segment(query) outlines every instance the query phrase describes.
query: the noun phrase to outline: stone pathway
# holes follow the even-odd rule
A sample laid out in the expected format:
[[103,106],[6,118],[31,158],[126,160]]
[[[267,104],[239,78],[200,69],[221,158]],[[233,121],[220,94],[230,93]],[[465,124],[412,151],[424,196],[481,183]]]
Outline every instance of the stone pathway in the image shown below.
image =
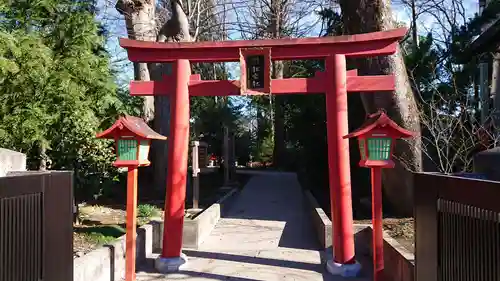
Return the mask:
[[[294,173],[267,173],[259,172],[249,181],[234,203],[233,207],[225,217],[221,219],[212,233],[197,250],[184,250],[185,254],[189,257],[189,261],[185,269],[178,273],[165,275],[159,274],[149,265],[139,269],[137,281],[181,280],[200,281],[217,280],[250,281],[260,280],[265,281],[283,280],[306,281],[326,280],[331,281],[344,280],[343,278],[331,276],[326,271],[322,258],[322,252],[317,242],[316,237],[308,216],[304,210],[301,188]],[[348,280],[366,280],[362,278],[355,279]]]

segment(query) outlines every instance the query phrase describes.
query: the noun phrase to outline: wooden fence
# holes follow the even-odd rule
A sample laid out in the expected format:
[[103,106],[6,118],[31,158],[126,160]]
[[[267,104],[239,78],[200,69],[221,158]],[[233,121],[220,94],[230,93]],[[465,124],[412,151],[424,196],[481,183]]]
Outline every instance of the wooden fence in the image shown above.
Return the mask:
[[0,281],[73,281],[73,172],[21,172],[10,176],[0,178]]
[[495,281],[500,280],[500,182],[497,182],[436,174],[420,173],[415,175],[414,195],[415,205],[415,237],[416,281],[463,281],[467,280],[480,281]]

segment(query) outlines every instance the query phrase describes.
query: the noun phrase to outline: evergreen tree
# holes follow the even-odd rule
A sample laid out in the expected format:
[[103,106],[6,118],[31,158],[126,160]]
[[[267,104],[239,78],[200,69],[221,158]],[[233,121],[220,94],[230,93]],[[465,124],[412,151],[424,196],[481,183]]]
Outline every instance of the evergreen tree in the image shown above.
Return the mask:
[[78,197],[84,200],[101,194],[112,181],[116,179],[116,173],[112,165],[114,154],[109,143],[95,139],[95,133],[112,124],[117,116],[133,106],[126,106],[120,101],[127,101],[114,85],[114,79],[109,67],[109,58],[104,49],[104,41],[101,28],[94,18],[92,2],[67,0],[61,1],[42,0],[38,1],[13,1],[5,3],[1,7],[0,36],[0,72],[2,76],[0,83],[0,146],[27,153],[30,169],[63,169],[74,170]]

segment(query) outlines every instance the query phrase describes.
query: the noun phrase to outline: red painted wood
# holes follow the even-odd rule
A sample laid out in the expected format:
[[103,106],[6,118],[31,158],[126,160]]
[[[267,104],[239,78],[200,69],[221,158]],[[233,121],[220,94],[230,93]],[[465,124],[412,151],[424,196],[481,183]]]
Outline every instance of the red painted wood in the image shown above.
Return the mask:
[[361,160],[357,163],[360,167],[371,168],[394,168],[395,166],[395,164],[393,160],[392,159],[386,160],[376,160],[364,159],[366,160]]
[[[113,166],[118,167],[142,167],[151,165],[149,160],[115,160],[117,161],[113,162]],[[117,147],[117,142],[116,145]]]
[[138,140],[143,139],[153,139],[164,140],[168,138],[157,133],[153,130],[145,123],[143,119],[132,116],[126,115],[120,117],[111,127],[100,133],[96,134],[96,138],[118,139],[124,136]]
[[[313,94],[324,93],[326,84],[323,80],[324,74],[321,72],[317,72],[317,76],[313,78],[299,78],[277,79],[272,79],[272,94]],[[223,96],[240,95],[240,81],[210,80],[198,80],[192,78],[189,84],[189,88],[190,96]],[[347,92],[364,92],[393,91],[395,88],[394,75],[368,76],[353,76],[347,76]],[[158,95],[168,95],[174,91],[175,84],[168,80],[161,81],[132,81],[130,85],[130,91],[131,95],[141,96]],[[262,93],[251,93],[250,95],[254,94],[258,95]],[[352,70],[351,74],[356,73]]]
[[[362,126],[353,132],[342,137],[345,139],[357,137],[359,141],[364,142],[366,148],[368,146],[366,142],[368,138],[380,138],[384,137],[393,139],[391,143],[390,153],[392,156],[396,139],[401,138],[408,138],[413,136],[416,134],[401,127],[388,117],[384,111],[380,110],[374,114],[370,114]],[[368,156],[368,150],[365,148],[365,159],[361,159],[358,166],[372,168],[394,168],[395,163],[392,159],[384,160],[370,160]]]
[[[358,70],[356,69],[350,69],[352,70],[347,70],[346,75],[349,79],[349,77],[358,76]],[[316,71],[314,77],[314,78],[323,79],[325,78],[325,72],[323,71]]]
[[382,111],[379,111],[370,115],[369,115],[365,122],[358,129],[351,133],[344,136],[344,138],[350,138],[357,137],[362,138],[371,137],[378,134],[384,134],[394,139],[399,138],[407,138],[411,137],[416,134],[401,127],[391,119],[390,119],[386,113]]
[[[239,86],[241,94],[252,94],[256,95],[261,94],[269,94],[271,91],[271,72],[270,74],[271,66],[271,48],[257,48],[253,49],[240,49],[240,82]],[[253,55],[264,55],[264,76],[265,78],[264,83],[264,87],[261,89],[248,89],[247,80],[247,76],[246,69],[247,71],[246,60],[247,57]]]
[[269,39],[249,40],[210,41],[160,43],[149,41],[134,40],[125,38],[120,38],[120,45],[125,48],[142,48],[147,47],[153,49],[203,49],[205,50],[231,48],[251,48],[274,47],[284,46],[293,47],[313,47],[332,44],[349,44],[354,42],[363,43],[382,40],[400,40],[407,32],[407,28],[392,29],[392,30],[349,35],[322,37],[296,38]]
[[368,92],[389,91],[395,91],[395,79],[394,75],[381,75],[379,76],[355,76],[347,77],[347,92]]
[[308,59],[321,59],[333,53],[344,54],[348,57],[362,57],[394,54],[398,42],[407,32],[406,27],[393,30],[345,36],[313,38],[293,38],[265,40],[236,40],[230,41],[208,42],[163,43],[133,40],[121,38],[120,45],[127,50],[129,59],[134,62],[169,62],[179,59],[187,59],[193,62],[213,62],[240,61],[240,48],[271,47],[271,55],[273,60]]
[[201,81],[201,75],[199,74],[191,74],[190,79],[190,81]]
[[352,70],[346,70],[348,71],[346,73],[347,77],[354,76],[358,76],[358,70],[356,69],[350,69]]
[[167,258],[179,257],[181,253],[185,203],[189,136],[189,123],[190,109],[188,89],[188,85],[191,75],[189,60],[179,60],[174,63],[174,67],[175,89],[170,98],[171,118],[168,151],[168,167],[165,206],[162,257]]
[[382,201],[382,180],[381,173],[382,168],[378,167],[373,167],[371,170],[372,198],[372,222],[373,228],[372,239],[373,255],[372,253],[373,261],[373,275],[374,281],[383,281],[384,262],[383,245],[384,245],[383,234],[383,224]]
[[349,140],[342,137],[348,133],[347,96],[347,88],[346,84],[347,78],[346,63],[346,59],[344,55],[335,55],[327,57],[325,61],[326,77],[331,77],[330,83],[326,83],[326,113],[327,133],[328,155],[329,175],[330,197],[333,228],[339,230],[334,232],[333,237],[334,258],[335,262],[342,264],[347,264],[355,262],[355,257],[352,206],[349,151]]
[[134,167],[129,167],[127,174],[127,194],[126,217],[126,276],[125,281],[136,281],[136,244],[137,214],[137,187],[138,171],[137,166]]
[[[341,44],[329,46],[307,47],[297,48],[281,46],[273,47],[271,60],[289,60],[322,59],[334,52],[344,54],[350,58],[370,57],[394,54],[398,45],[397,41],[382,40],[384,41],[375,41],[371,43],[359,44],[352,43],[350,44]],[[187,50],[179,49],[171,49],[167,50],[157,49],[149,49],[145,47],[140,49],[136,48],[131,48],[127,49],[129,60],[133,62],[149,62],[153,63],[170,62],[180,58],[185,58],[194,63],[199,62],[235,62],[239,61],[239,50],[230,48],[206,50],[198,49],[191,49]]]

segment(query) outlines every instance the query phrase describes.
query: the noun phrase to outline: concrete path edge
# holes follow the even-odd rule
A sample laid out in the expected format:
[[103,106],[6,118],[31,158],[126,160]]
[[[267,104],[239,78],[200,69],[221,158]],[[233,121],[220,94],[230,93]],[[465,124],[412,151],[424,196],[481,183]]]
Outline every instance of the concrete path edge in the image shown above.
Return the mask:
[[[73,281],[98,281],[121,280],[125,275],[125,261],[126,243],[124,235],[112,243],[94,250],[81,257],[76,258],[73,263],[74,275]],[[161,247],[162,231],[161,221],[153,221],[137,229],[137,249],[136,258],[138,264],[144,262],[148,258],[152,256],[153,252]]]
[[221,187],[221,189],[227,189],[228,191],[225,195],[193,218],[184,220],[183,233],[183,248],[197,249],[210,234],[213,230],[221,217],[230,207],[239,192],[239,188],[233,188]]
[[[310,210],[307,210],[311,217],[319,241],[325,249],[324,257],[326,261],[326,265],[328,272],[346,277],[348,276],[343,274],[351,274],[351,268],[342,269],[339,265],[334,263],[332,257],[332,236],[333,230],[331,221],[326,214],[320,207],[310,190],[304,189],[304,199],[308,203],[304,205]],[[392,279],[388,281],[413,281],[414,271],[414,262],[415,258],[414,253],[408,250],[386,232],[384,230],[384,248],[385,270]],[[371,224],[354,224],[356,253],[371,256],[372,234],[372,228]],[[366,265],[363,260],[360,266],[369,268],[372,264]],[[353,265],[353,271],[357,270],[358,265]]]
[[[82,256],[75,259],[73,263],[74,273],[74,277],[73,281],[100,281],[121,280],[125,275],[125,253],[126,249],[125,240],[125,234],[114,242],[96,249]],[[182,245],[187,248],[196,248],[211,232],[224,212],[231,206],[232,202],[239,192],[238,188],[232,188],[223,197],[213,204],[192,220],[186,220],[184,225],[183,234],[187,243]],[[137,251],[136,258],[139,265],[155,255],[152,254],[161,250],[163,227],[163,221],[159,218],[145,225],[138,228],[136,245]],[[180,267],[185,263],[182,258],[178,262]],[[160,263],[168,263],[166,260]]]

